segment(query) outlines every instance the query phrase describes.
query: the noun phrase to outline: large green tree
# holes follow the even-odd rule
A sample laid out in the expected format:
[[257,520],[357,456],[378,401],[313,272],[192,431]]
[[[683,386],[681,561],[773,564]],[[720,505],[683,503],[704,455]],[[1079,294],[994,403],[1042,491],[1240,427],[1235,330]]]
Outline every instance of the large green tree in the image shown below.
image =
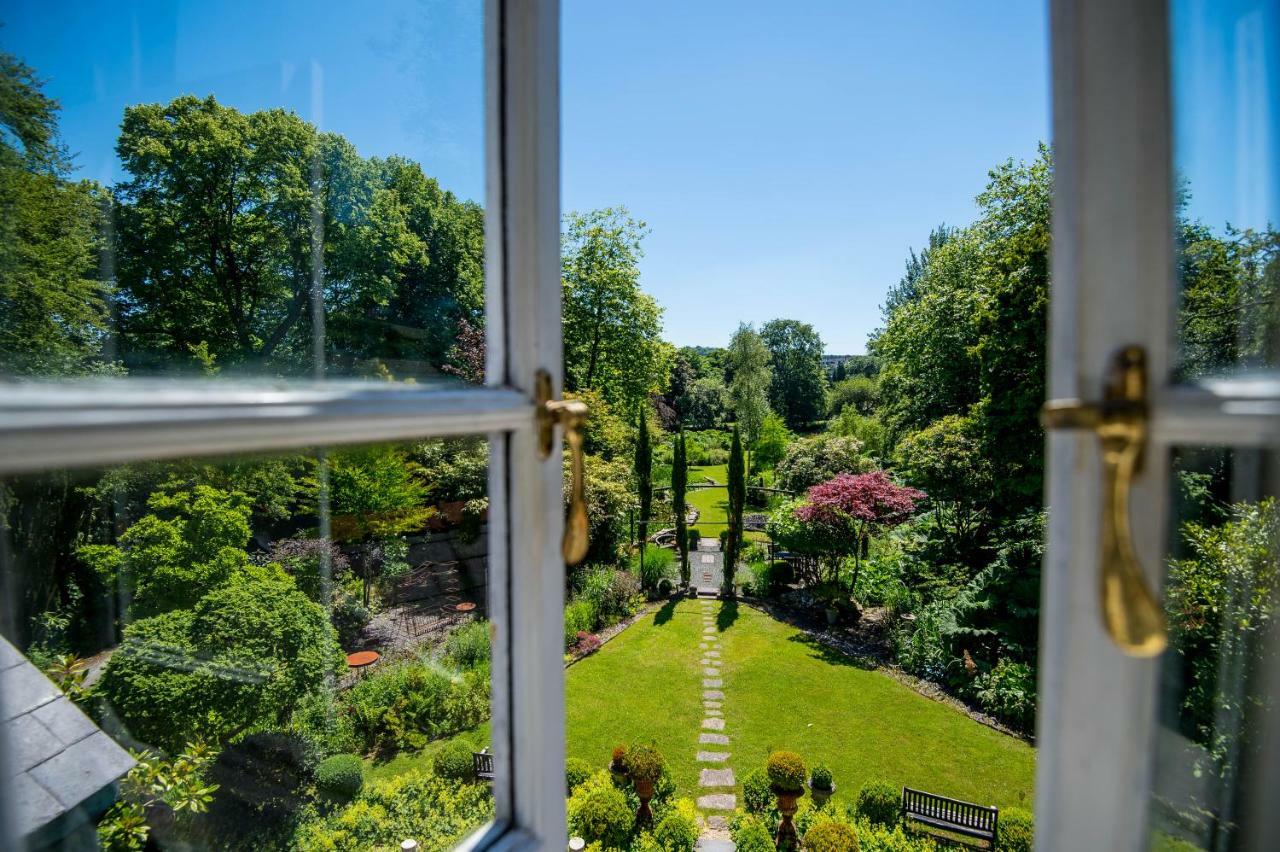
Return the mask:
[[769,397],[770,406],[783,417],[790,429],[797,430],[806,429],[826,415],[826,372],[822,366],[823,342],[812,325],[795,320],[776,319],[768,322],[761,328],[760,337],[769,351],[772,370]]
[[770,354],[759,334],[748,324],[742,323],[732,337],[725,359],[725,370],[728,377],[728,390],[730,402],[736,422],[750,447],[759,439],[760,431],[769,412],[769,392],[772,374],[770,368]]
[[74,375],[102,368],[98,359],[108,330],[108,287],[99,272],[100,235],[105,194],[94,182],[69,180],[70,166],[58,132],[58,103],[43,93],[43,85],[30,67],[8,53],[0,53],[0,374]]
[[646,231],[644,223],[630,217],[625,208],[609,208],[584,214],[570,213],[565,215],[562,242],[563,312],[565,373],[569,390],[597,389],[608,403],[630,410],[651,393],[662,390],[666,382],[673,348],[661,340],[661,307],[640,289],[638,264],[642,253],[641,242]]

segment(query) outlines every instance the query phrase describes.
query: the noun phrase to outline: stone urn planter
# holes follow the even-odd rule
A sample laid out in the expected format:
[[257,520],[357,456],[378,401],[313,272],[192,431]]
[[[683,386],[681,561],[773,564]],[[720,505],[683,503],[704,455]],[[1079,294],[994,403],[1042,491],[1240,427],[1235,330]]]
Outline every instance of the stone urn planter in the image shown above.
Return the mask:
[[835,785],[833,784],[828,788],[813,787],[811,783],[810,790],[815,806],[822,807],[831,797],[835,791]]
[[640,803],[636,819],[637,825],[651,825],[653,821],[653,815],[649,803],[655,793],[654,782],[647,780],[637,780],[634,785],[635,790]]
[[825,609],[825,615],[828,626],[834,626],[838,623],[840,614],[838,609],[832,606],[827,606]]
[[779,850],[796,849],[798,845],[798,836],[794,825],[793,818],[798,809],[798,801],[804,794],[804,789],[796,790],[783,789],[775,786],[771,788],[776,798],[781,818],[778,829],[775,844]]

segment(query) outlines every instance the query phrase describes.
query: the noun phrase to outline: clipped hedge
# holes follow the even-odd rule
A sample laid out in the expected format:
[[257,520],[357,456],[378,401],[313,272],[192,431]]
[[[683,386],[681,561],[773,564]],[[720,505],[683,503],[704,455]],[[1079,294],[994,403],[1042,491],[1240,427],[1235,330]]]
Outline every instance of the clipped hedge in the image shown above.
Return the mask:
[[364,767],[361,758],[353,754],[336,754],[320,762],[315,771],[316,787],[322,792],[335,798],[348,799],[355,797],[361,791],[364,781]]
[[699,838],[698,815],[695,804],[691,800],[681,799],[659,821],[653,833],[654,840],[667,852],[693,852]]
[[1024,809],[1015,807],[1000,812],[997,825],[998,847],[1003,852],[1032,852],[1034,838],[1034,816]]
[[901,811],[901,789],[885,781],[873,780],[863,785],[858,794],[855,806],[856,814],[875,825],[891,828],[899,822]]
[[589,843],[598,842],[605,848],[623,849],[627,846],[635,815],[624,793],[614,785],[607,772],[599,772],[580,786],[568,800],[567,811],[570,832],[585,839]]
[[594,770],[588,762],[580,758],[569,757],[566,761],[566,784],[567,794],[571,794],[594,774]]
[[803,838],[803,844],[807,852],[858,852],[859,848],[858,835],[852,826],[844,823],[832,821],[824,821],[816,824],[806,832]]
[[748,772],[743,779],[743,803],[745,808],[749,813],[758,814],[764,813],[770,806],[772,798],[768,776],[763,768],[757,768]]
[[770,783],[775,789],[787,792],[802,792],[807,778],[807,773],[803,760],[798,754],[788,751],[778,751],[769,755],[766,764],[766,770]]
[[442,778],[458,781],[468,781],[473,779],[473,756],[471,744],[462,740],[454,740],[444,744],[435,754],[432,759],[432,768],[436,775]]

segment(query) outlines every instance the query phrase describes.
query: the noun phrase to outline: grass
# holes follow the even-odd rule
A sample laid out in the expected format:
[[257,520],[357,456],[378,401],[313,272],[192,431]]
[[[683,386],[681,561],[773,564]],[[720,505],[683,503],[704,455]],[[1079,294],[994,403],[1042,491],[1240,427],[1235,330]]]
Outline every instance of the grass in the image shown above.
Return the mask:
[[[687,502],[699,510],[698,527],[705,527],[703,533],[704,537],[715,538],[727,524],[728,514],[727,488],[718,488],[690,489],[687,493]],[[690,486],[702,484],[710,479],[720,486],[727,485],[727,465],[716,465],[712,466],[691,466],[688,471],[688,482]]]
[[[716,612],[723,656],[726,731],[731,737],[729,764],[739,779],[777,749],[797,750],[810,766],[822,762],[832,770],[837,786],[836,798],[851,803],[864,782],[874,778],[997,807],[1032,807],[1035,752],[1027,743],[982,726],[947,705],[927,699],[887,676],[819,646],[795,629],[749,607],[723,602]],[[666,757],[682,795],[697,795],[698,764],[694,761],[702,712],[698,639],[702,629],[697,601],[673,601],[567,671],[567,753],[603,767],[615,742],[651,741]]]
[[486,722],[476,728],[449,737],[434,741],[419,751],[401,752],[388,759],[366,759],[366,780],[378,780],[402,775],[417,769],[430,772],[432,757],[447,743],[460,739],[469,743],[475,752],[491,745],[491,722]]

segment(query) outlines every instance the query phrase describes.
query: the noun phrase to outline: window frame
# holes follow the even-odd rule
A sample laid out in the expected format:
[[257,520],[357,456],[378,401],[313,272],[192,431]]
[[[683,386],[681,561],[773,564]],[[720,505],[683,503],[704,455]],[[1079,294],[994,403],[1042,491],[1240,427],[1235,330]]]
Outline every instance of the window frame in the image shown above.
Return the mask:
[[[1168,0],[1116,3],[1109,0],[1050,0],[1055,165],[1048,398],[1101,399],[1111,357],[1124,346],[1138,344],[1146,349],[1151,388],[1146,462],[1131,495],[1134,547],[1152,589],[1163,588],[1171,504],[1168,496],[1171,450],[1178,445],[1276,446],[1280,430],[1280,383],[1273,378],[1239,378],[1184,386],[1173,380],[1178,289],[1174,237],[1174,178]],[[1100,453],[1091,431],[1053,431],[1047,437],[1046,506],[1050,507],[1042,581],[1037,730],[1036,848],[1041,850],[1108,849],[1135,852],[1146,849],[1161,658],[1137,659],[1123,655],[1105,635],[1100,619],[1097,584],[1103,498]]]
[[[559,0],[486,0],[484,9],[486,210],[485,229],[487,386],[483,387],[415,388],[340,382],[295,384],[126,380],[100,385],[49,382],[7,386],[0,396],[0,475],[158,459],[321,447],[484,432],[490,440],[489,586],[493,636],[492,722],[495,751],[495,820],[460,844],[466,850],[564,849],[566,838],[564,803],[564,699],[562,649],[564,566],[559,547],[563,528],[562,457],[559,442],[546,460],[538,452],[535,418],[535,375],[545,369],[558,392],[562,373],[559,238]],[[10,796],[0,794],[0,838],[8,837],[6,814]],[[10,747],[0,741],[0,764]]]

